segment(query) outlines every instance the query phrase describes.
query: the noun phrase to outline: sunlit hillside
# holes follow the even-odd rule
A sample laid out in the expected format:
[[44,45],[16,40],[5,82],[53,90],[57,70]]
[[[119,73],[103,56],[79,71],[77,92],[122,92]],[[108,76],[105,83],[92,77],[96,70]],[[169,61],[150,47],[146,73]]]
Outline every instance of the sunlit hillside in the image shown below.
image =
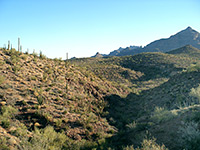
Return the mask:
[[1,107],[0,122],[0,147],[3,149],[70,149],[74,150],[83,149],[121,149],[126,150],[154,148],[160,150],[168,149],[172,150],[181,149],[199,149],[199,143],[200,131],[199,127],[200,121],[199,117],[200,103],[199,85],[200,81],[200,61],[198,55],[200,50],[194,48],[190,46],[186,46],[168,53],[143,53],[132,56],[116,57],[75,59],[65,61],[57,59],[49,59],[43,54],[31,54],[18,52],[14,49],[10,50],[0,49],[0,103]]

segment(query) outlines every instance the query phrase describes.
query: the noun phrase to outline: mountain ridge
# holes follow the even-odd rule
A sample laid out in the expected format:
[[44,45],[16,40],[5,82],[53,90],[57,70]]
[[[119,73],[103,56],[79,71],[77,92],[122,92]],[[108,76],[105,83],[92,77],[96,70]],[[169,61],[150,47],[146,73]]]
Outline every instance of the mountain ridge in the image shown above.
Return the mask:
[[187,27],[187,28],[179,32],[174,35],[173,35],[168,38],[167,38],[156,40],[152,42],[143,48],[144,51],[158,51],[165,52],[182,47],[186,45],[191,45],[199,49],[200,47],[200,33],[199,33],[191,28],[192,27]]
[[131,47],[127,47],[123,49],[120,49],[112,51],[107,55],[102,55],[105,56],[122,56],[133,55],[144,52],[168,52],[172,50],[177,49],[186,45],[190,45],[196,48],[200,49],[200,33],[188,26],[186,29],[182,30],[171,36],[167,38],[162,38],[154,41],[150,43],[143,47],[135,46],[133,48]]

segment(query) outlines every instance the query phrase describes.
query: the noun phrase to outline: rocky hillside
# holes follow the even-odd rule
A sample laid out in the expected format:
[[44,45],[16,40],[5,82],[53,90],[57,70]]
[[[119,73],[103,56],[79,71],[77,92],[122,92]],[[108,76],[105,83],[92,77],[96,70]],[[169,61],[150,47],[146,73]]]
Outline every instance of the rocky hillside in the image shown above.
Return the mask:
[[180,56],[191,57],[199,59],[200,57],[200,49],[198,49],[190,45],[186,45],[186,46],[180,48],[167,52],[169,54],[179,55]]
[[[23,147],[23,149],[34,148],[36,145],[21,138],[24,137],[29,137],[34,138],[34,132],[36,127],[42,130],[50,126],[56,131],[65,135],[69,143],[82,147],[97,147],[105,138],[110,136],[115,132],[115,128],[110,125],[104,117],[105,113],[103,110],[106,104],[103,97],[116,93],[125,94],[124,90],[118,87],[114,87],[110,82],[101,79],[91,72],[89,72],[85,69],[77,69],[73,64],[56,59],[52,60],[47,58],[43,55],[37,56],[37,54],[25,54],[17,52],[14,49],[10,50],[0,49],[0,61],[1,65],[0,74],[0,94],[1,114],[0,119],[1,131],[1,146],[18,148]],[[79,141],[79,146],[75,143]],[[86,145],[88,141],[90,145]],[[40,142],[38,146],[42,146]]]
[[[118,130],[117,134],[108,139],[109,143],[111,143],[110,147],[117,149],[121,149],[122,145],[126,146],[126,149],[133,149],[134,145],[136,148],[146,138],[150,138],[155,137],[160,145],[165,144],[165,146],[171,150],[184,149],[199,149],[200,147],[199,143],[200,131],[199,125],[200,125],[199,113],[200,107],[199,96],[200,72],[200,60],[198,57],[194,57],[193,52],[196,56],[199,54],[199,50],[191,46],[186,46],[179,49],[166,53],[143,53],[132,56],[103,58],[97,62],[95,59],[75,60],[74,64],[78,66],[90,65],[89,69],[94,70],[92,69],[102,68],[106,65],[112,67],[116,74],[120,75],[119,69],[114,69],[117,66],[127,70],[121,77],[130,83],[127,86],[131,92],[126,97],[122,97],[117,94],[113,94],[104,98],[109,102],[104,111],[108,111],[107,119],[111,125],[115,126]],[[101,75],[111,82],[115,81],[111,77],[104,75],[106,74],[102,71],[102,73],[93,71],[97,76]],[[134,71],[137,78],[130,79],[130,73],[128,70]],[[96,64],[96,66],[90,64]]]
[[89,149],[134,150],[135,147],[138,150],[154,149],[163,150],[173,150],[182,149],[195,150],[200,148],[200,120],[199,116],[200,104],[200,67],[199,50],[191,46],[186,46],[167,53],[154,52],[143,53],[132,56],[97,58],[86,58],[63,61],[58,59],[48,59],[41,53],[26,54],[13,50],[0,49],[0,139],[0,149],[39,149],[43,150],[52,149],[68,149],[72,150]]

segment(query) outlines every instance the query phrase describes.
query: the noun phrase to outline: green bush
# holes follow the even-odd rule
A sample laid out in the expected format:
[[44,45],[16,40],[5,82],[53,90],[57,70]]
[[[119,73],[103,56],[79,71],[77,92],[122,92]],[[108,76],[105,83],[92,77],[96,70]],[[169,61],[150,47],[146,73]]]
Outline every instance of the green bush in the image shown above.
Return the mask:
[[155,107],[155,109],[151,117],[151,118],[154,122],[158,123],[172,119],[175,115],[178,115],[176,113],[172,113],[172,112],[162,107]]
[[31,75],[30,80],[32,80],[36,81],[37,79],[37,77],[36,76],[32,76]]
[[44,102],[44,100],[42,96],[38,96],[37,99],[39,105],[42,105]]
[[182,127],[180,127],[178,132],[181,134],[181,142],[183,146],[183,148],[184,148],[188,150],[199,150],[200,148],[200,135],[199,124],[195,122],[191,121],[193,122],[184,123]]
[[192,88],[190,94],[190,96],[196,97],[198,99],[198,103],[200,103],[200,86],[196,87],[198,88]]
[[15,73],[18,73],[16,72],[20,71],[21,67],[20,65],[14,65],[12,68]]
[[17,110],[17,109],[11,106],[2,106],[1,109],[1,113],[0,118],[11,118],[15,116],[18,111]]
[[14,117],[17,112],[17,109],[16,109],[11,106],[2,106],[1,109],[1,113],[0,118],[1,126],[4,128],[8,128],[10,125],[10,119]]
[[200,63],[196,63],[198,64],[192,64],[187,68],[187,72],[199,72],[200,70]]
[[3,150],[10,150],[9,146],[8,148],[7,139],[6,138],[1,136],[0,139],[0,149]]
[[32,54],[34,57],[35,59],[38,55],[35,51],[35,49]]
[[10,120],[5,118],[1,121],[1,126],[4,128],[8,128],[10,125]]
[[29,140],[26,139],[22,140],[21,145],[24,148],[22,149],[35,150],[35,149],[42,150],[59,150],[63,148],[65,141],[66,143],[67,138],[65,134],[63,133],[57,133],[52,126],[47,126],[46,128],[42,129],[38,130],[40,129],[35,128],[35,130],[31,139]]
[[0,76],[0,85],[5,81],[5,77],[1,75]]
[[169,150],[164,146],[166,145],[163,145],[161,146],[156,143],[156,139],[155,138],[148,140],[149,139],[144,139],[141,145],[141,148],[137,147],[139,148],[134,149],[133,145],[125,147],[125,148],[122,149],[125,150]]

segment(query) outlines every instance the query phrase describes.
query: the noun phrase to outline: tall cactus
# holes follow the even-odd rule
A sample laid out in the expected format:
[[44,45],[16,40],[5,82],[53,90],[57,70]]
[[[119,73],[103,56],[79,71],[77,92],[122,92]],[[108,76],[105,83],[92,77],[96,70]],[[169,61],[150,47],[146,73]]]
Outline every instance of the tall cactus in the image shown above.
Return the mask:
[[20,45],[20,52],[22,52],[22,45]]
[[8,39],[8,50],[10,50],[10,41]]
[[66,53],[66,60],[68,60],[68,53]]
[[18,51],[20,51],[20,38],[18,38]]

